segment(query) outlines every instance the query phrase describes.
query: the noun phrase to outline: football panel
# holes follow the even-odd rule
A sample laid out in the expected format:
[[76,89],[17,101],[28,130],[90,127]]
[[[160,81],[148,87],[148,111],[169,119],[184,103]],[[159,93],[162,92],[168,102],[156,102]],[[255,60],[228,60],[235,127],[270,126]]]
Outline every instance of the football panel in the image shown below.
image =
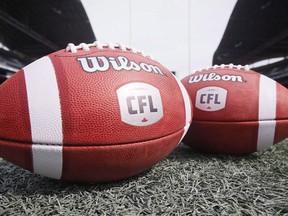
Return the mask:
[[275,130],[275,137],[274,142],[275,144],[280,142],[285,139],[288,138],[288,120],[277,120],[277,122]]
[[[56,74],[59,88],[62,113],[63,133],[63,141],[64,145],[105,145],[129,142],[134,142],[153,139],[172,133],[179,130],[185,126],[185,109],[179,109],[179,104],[184,104],[180,89],[172,74],[165,68],[156,62],[137,54],[126,52],[119,52],[108,50],[100,51],[88,53],[86,52],[75,55],[67,55],[62,51],[50,55],[56,70]],[[117,90],[131,83],[144,83],[152,86],[158,89],[160,93],[163,110],[163,117],[156,123],[146,126],[132,126],[122,121],[119,105],[119,95],[117,95]],[[116,71],[111,68],[101,72],[85,72],[77,59],[87,57],[92,58],[96,55],[108,59],[108,57],[122,55],[140,65],[143,62],[148,65],[154,65],[161,69],[163,74],[148,72],[143,70],[137,71],[129,70],[131,71],[122,70]],[[144,106],[144,111],[155,111],[156,99],[146,97],[143,101],[135,97],[131,103],[133,111],[137,112],[141,112],[140,104]],[[144,116],[143,121],[149,119]],[[171,119],[175,120],[171,125]],[[174,95],[173,99],[169,95]]]
[[0,140],[0,157],[16,165],[32,172],[33,172],[32,149],[32,144],[26,143],[22,143],[20,144],[16,142]]
[[184,132],[184,128],[176,133],[157,139],[144,142],[126,144],[109,146],[72,146],[64,147],[55,145],[51,145],[20,143],[5,141],[0,141],[0,157],[18,166],[35,173],[52,178],[72,181],[89,182],[100,182],[118,180],[132,176],[142,172],[149,168],[167,156],[173,151],[180,141]]
[[0,141],[0,157],[18,166],[35,173],[52,178],[72,181],[93,182],[100,182],[117,180],[132,176],[142,172],[149,168],[167,156],[173,151],[180,141],[184,132],[184,128],[176,133],[157,139],[144,142],[124,144],[120,145],[102,146],[74,146],[64,147],[57,145],[51,145],[20,143],[5,141]]
[[187,133],[183,140],[184,143],[188,145],[192,148],[198,151],[204,152],[215,153],[219,153],[238,154],[249,153],[257,151],[257,146],[258,122],[209,122],[193,121],[190,128]]
[[[204,121],[239,121],[258,120],[258,115],[259,99],[258,101],[260,76],[258,73],[248,71],[225,69],[221,69],[209,70],[193,74],[186,77],[182,80],[182,82],[186,88],[192,100],[194,111],[194,119]],[[209,76],[211,73],[224,78],[228,77],[226,81],[220,79],[213,78],[217,80],[205,81],[201,80],[197,82],[191,82],[191,77],[194,78],[198,76]],[[244,111],[249,109],[249,112]]]
[[67,147],[64,147],[63,152],[63,174],[61,179],[70,181],[103,182],[123,179],[140,173],[148,169],[167,156],[172,152],[180,141],[184,131],[182,130],[173,134],[157,139],[149,141],[127,144],[108,146]]
[[8,140],[26,142],[30,143],[32,139],[31,136],[31,132],[27,100],[25,81],[23,70],[21,70],[15,74],[1,85],[0,86],[0,140]]
[[264,150],[270,147],[274,144],[276,144],[288,137],[288,120],[278,120],[276,121],[272,120],[268,121],[250,122],[208,122],[194,121],[183,140],[184,143],[199,151],[217,153],[228,153],[235,154],[252,153],[252,152]]

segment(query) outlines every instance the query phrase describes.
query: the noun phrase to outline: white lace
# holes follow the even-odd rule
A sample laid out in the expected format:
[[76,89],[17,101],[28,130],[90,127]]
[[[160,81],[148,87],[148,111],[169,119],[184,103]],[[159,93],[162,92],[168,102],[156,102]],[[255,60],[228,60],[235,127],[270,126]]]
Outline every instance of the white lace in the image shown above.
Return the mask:
[[198,70],[193,71],[192,74],[197,73],[195,72],[200,72],[206,70],[212,69],[216,69],[220,68],[221,69],[225,68],[234,69],[240,70],[249,71],[250,69],[249,65],[241,66],[243,65],[235,65],[231,63],[229,64],[227,64],[215,65],[211,67],[208,67],[204,69]]
[[66,52],[78,53],[76,51],[81,49],[85,51],[90,51],[90,47],[98,47],[96,48],[101,49],[108,48],[112,50],[117,49],[119,49],[125,51],[130,51],[134,53],[140,54],[145,57],[147,57],[153,60],[155,59],[150,55],[147,55],[147,54],[139,50],[137,50],[133,47],[129,47],[120,43],[110,44],[112,43],[103,43],[98,41],[94,41],[96,42],[90,44],[82,43],[78,45],[74,45],[73,43],[69,43],[66,48]]

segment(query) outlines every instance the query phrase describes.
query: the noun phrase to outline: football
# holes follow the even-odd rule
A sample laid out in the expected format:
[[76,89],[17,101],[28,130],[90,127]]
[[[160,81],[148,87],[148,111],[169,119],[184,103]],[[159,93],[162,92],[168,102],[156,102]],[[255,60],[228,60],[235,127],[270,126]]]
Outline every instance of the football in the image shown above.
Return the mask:
[[251,70],[246,66],[228,64],[230,65],[216,65],[212,67],[195,72],[181,80],[190,95],[193,106],[193,118],[191,126],[182,142],[199,151],[213,153],[242,154],[264,150],[288,137],[288,92],[286,88],[273,80],[261,74]]
[[151,57],[142,52],[120,44],[102,43],[98,41],[90,44],[83,43],[79,45],[68,44],[67,48],[45,56],[33,62],[19,71],[0,86],[0,157],[12,163],[32,172],[56,179],[83,182],[102,182],[118,180],[132,176],[145,171],[170,154],[179,143],[187,131],[191,121],[191,104],[190,99],[184,87],[171,72]]

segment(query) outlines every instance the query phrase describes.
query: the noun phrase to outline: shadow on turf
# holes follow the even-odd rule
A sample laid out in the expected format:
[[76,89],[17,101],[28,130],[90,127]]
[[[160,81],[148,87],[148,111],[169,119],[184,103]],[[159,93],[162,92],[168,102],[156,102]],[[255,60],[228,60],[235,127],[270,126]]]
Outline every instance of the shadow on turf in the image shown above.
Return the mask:
[[[115,188],[119,188],[131,185],[134,182],[153,174],[153,167],[142,173],[124,180],[106,183],[94,183],[96,184],[79,183],[55,180],[35,174],[29,172],[0,159],[0,194],[10,193],[28,196],[36,194],[45,195],[57,195],[64,196],[73,193],[77,194],[80,191],[93,191],[99,192]],[[172,164],[172,162],[178,162],[182,163],[194,161],[196,163],[208,163],[212,160],[216,160],[222,163],[231,162],[237,162],[242,160],[249,161],[258,160],[262,155],[277,154],[273,151],[277,151],[275,147],[270,148],[264,152],[252,153],[254,154],[238,155],[210,154],[195,152],[190,148],[182,144],[181,144],[165,159]]]
[[150,168],[144,172],[132,177],[123,180],[110,182],[106,183],[84,183],[64,181],[57,180],[35,174],[18,167],[10,163],[0,159],[0,194],[11,193],[15,195],[29,196],[37,194],[42,195],[59,195],[63,196],[74,193],[78,195],[80,191],[93,191],[99,192],[115,188],[120,188],[133,182],[142,177],[146,176],[151,170]]
[[[186,145],[182,143],[172,152],[172,154],[167,157],[168,159],[185,160],[197,159],[206,160],[210,160],[211,158],[215,158],[219,160],[224,162],[228,160],[230,161],[239,160],[244,160],[242,159],[249,160],[255,160],[259,158],[263,153],[264,152],[258,152],[247,154],[236,155],[222,154],[216,154],[208,153],[198,152],[192,149]],[[272,150],[267,150],[266,153],[270,151]]]

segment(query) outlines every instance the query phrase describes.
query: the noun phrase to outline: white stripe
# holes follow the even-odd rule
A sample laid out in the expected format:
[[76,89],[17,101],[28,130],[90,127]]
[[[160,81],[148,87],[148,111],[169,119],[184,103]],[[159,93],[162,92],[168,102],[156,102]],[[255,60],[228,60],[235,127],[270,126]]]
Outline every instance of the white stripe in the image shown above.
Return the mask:
[[185,136],[187,132],[190,127],[191,124],[189,123],[190,124],[186,124],[184,127],[184,133],[183,133],[179,143],[178,142],[178,146],[180,144],[182,140]]
[[182,93],[183,98],[184,102],[185,109],[186,115],[186,125],[191,123],[192,117],[192,109],[190,100],[190,96],[188,94],[186,89],[182,83],[173,75],[179,86]]
[[258,133],[257,150],[260,151],[265,149],[273,145],[274,141],[275,134],[276,120],[275,122],[276,116],[276,106],[277,100],[276,102],[277,97],[276,92],[276,82],[269,78],[263,75],[260,76],[259,93],[259,113],[258,118],[259,124]]
[[192,109],[191,105],[190,96],[188,94],[186,89],[182,83],[173,75],[173,76],[177,82],[179,86],[183,97],[185,110],[186,117],[185,121],[184,132],[180,141],[178,142],[180,143],[186,134],[190,126],[192,119]]
[[62,151],[63,147],[62,146],[52,145],[33,144],[32,148],[33,156],[33,164],[34,172],[41,175],[47,176],[51,178],[58,179],[60,179],[62,175],[62,167],[63,163],[62,156]]
[[[63,140],[62,133],[62,124],[60,100],[58,87],[54,67],[49,57],[44,57],[25,67],[24,71],[26,86],[28,101],[32,139],[33,143],[32,148],[34,172],[58,179],[62,176],[62,144]],[[40,146],[36,143],[42,144]]]

